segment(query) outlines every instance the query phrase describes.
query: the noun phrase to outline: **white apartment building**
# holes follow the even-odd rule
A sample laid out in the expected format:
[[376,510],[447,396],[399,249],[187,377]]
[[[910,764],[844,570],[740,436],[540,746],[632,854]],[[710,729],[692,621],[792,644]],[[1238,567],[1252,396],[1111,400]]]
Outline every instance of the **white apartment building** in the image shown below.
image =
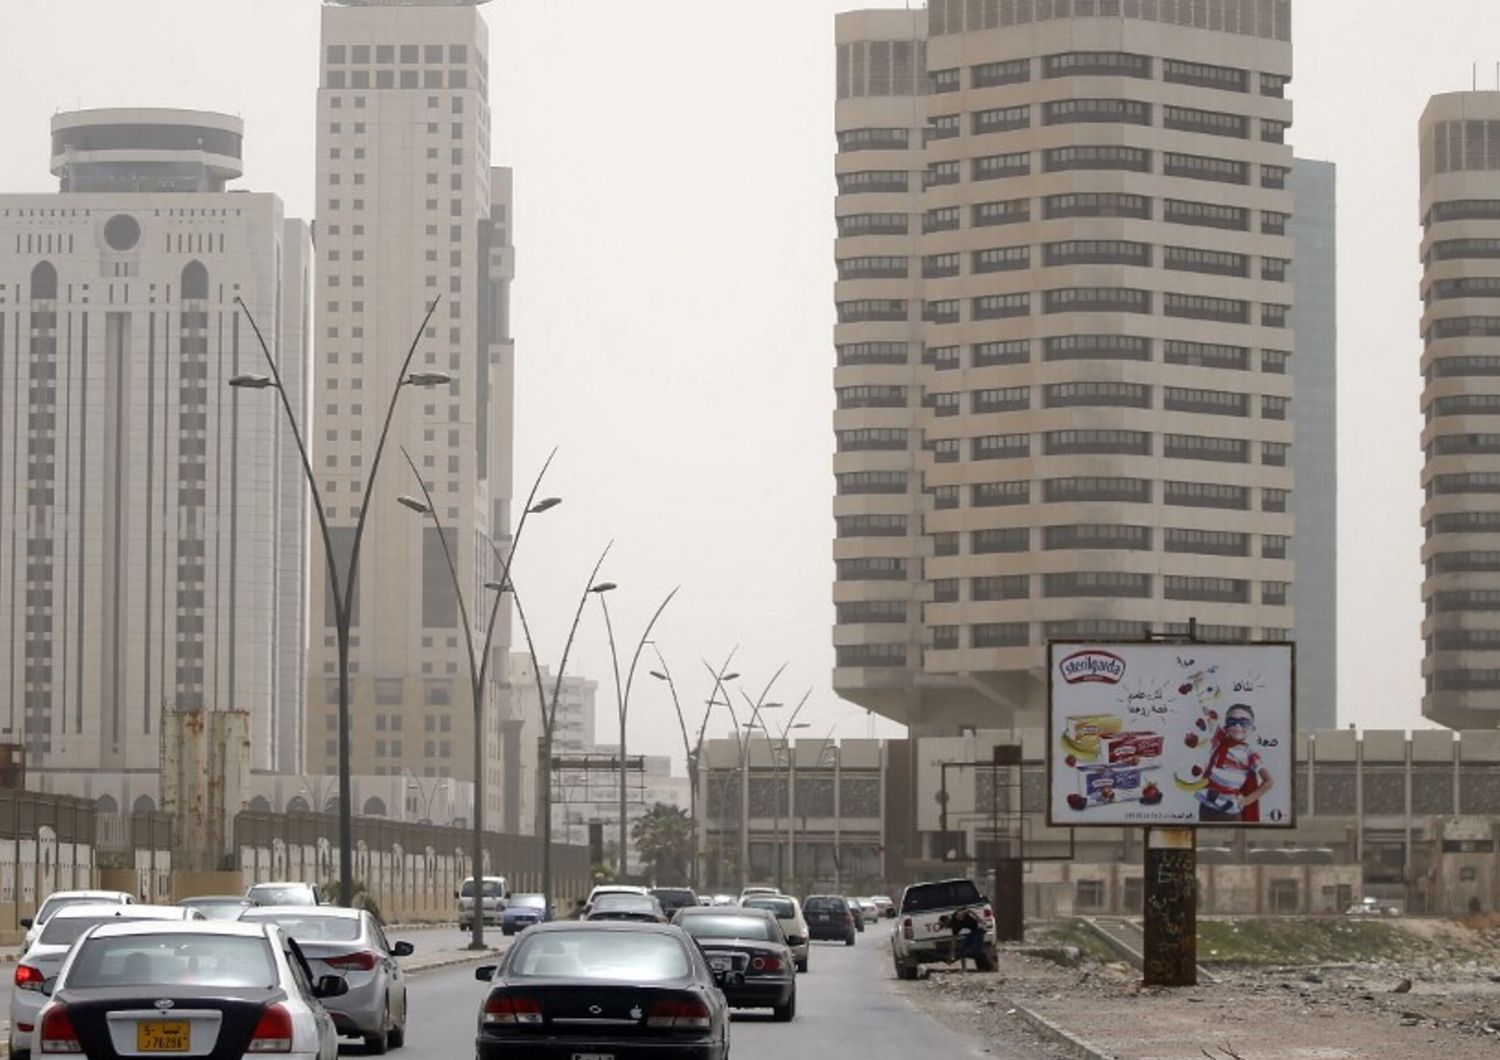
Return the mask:
[[[404,388],[395,412],[362,543],[352,639],[352,769],[357,775],[473,778],[474,713],[460,611],[438,533],[431,521],[396,504],[400,494],[421,494],[400,450],[406,448],[432,492],[471,614],[483,626],[491,598],[483,583],[499,575],[491,547],[506,549],[510,533],[513,348],[509,338],[509,286],[513,265],[510,172],[489,166],[488,30],[475,0],[327,0],[323,6],[317,143],[318,351],[313,404],[314,461],[341,563],[347,561],[392,386],[413,339],[417,345],[412,371],[446,373],[453,383],[432,389]],[[313,550],[308,752],[309,770],[334,775],[338,758],[337,649],[323,553]],[[500,821],[503,800],[500,702],[510,644],[509,607],[502,607],[485,692],[487,821]],[[425,329],[417,331],[432,301],[437,307]]]
[[277,195],[225,190],[242,173],[242,122],[231,116],[196,111],[122,108],[61,113],[52,120],[51,166],[61,193],[0,195],[0,653],[0,743],[24,745],[29,787],[93,797],[106,813],[159,805],[164,711],[248,711],[251,770],[292,774],[302,767],[307,505],[304,474],[282,409],[273,397],[230,389],[231,376],[267,370],[241,301],[262,330],[295,409],[305,410],[308,395],[311,246],[306,224],[285,217]]
[[1494,728],[1500,710],[1500,506],[1500,289],[1500,91],[1451,93],[1432,97],[1420,119],[1422,258],[1423,413],[1424,560],[1424,716],[1452,728]]
[[1159,0],[1074,0],[1073,4],[936,0],[924,11],[853,11],[837,18],[835,482],[835,688],[847,699],[929,734],[1036,719],[1046,700],[1044,653],[1049,638],[1128,638],[1185,630],[1194,618],[1204,639],[1286,639],[1291,633],[1291,358],[1290,213],[1290,0],[1181,4]]

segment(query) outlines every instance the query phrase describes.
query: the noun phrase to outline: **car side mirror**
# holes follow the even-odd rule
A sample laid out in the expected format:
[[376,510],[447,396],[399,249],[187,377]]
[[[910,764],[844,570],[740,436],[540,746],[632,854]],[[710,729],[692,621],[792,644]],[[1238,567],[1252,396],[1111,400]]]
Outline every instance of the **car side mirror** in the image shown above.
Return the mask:
[[18,922],[21,928],[30,929],[34,924],[34,919],[30,917],[23,917]]
[[512,892],[508,890],[503,895],[505,900],[509,901],[512,897]]
[[314,989],[314,996],[321,999],[343,996],[348,993],[348,983],[342,976],[334,975],[326,975],[319,978]]
[[398,941],[393,944],[392,951],[393,956],[400,957],[411,956],[414,952],[414,947],[412,943],[404,941]]
[[482,965],[474,969],[474,975],[476,980],[485,982],[492,981],[497,970],[497,965]]

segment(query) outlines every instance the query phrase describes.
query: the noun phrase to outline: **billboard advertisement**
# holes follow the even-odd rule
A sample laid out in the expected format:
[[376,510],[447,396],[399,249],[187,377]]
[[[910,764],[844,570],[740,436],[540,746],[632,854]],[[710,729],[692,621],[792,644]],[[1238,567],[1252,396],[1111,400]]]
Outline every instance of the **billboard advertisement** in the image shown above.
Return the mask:
[[1292,643],[1219,644],[1168,642],[1053,642],[1049,644],[1048,821],[1056,826],[1287,827],[1293,826],[1294,672]]

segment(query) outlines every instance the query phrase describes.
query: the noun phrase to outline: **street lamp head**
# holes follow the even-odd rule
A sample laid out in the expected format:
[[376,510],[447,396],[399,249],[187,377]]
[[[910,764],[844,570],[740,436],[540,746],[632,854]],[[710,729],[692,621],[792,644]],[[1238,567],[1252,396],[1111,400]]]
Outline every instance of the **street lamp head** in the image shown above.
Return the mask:
[[400,504],[414,512],[424,515],[432,513],[429,505],[412,497],[405,495],[401,495],[397,499]]
[[763,710],[780,708],[785,706],[785,704],[781,702],[769,702],[760,704],[758,709]]
[[562,498],[553,496],[545,498],[535,503],[527,510],[531,513],[539,513],[544,512],[562,503]]
[[263,389],[276,386],[274,382],[269,376],[253,374],[242,374],[232,377],[229,381],[229,386],[236,388],[253,389]]
[[789,726],[789,730],[806,729],[811,727],[811,723],[795,723]]
[[404,384],[421,387],[431,387],[452,383],[452,378],[448,373],[434,371],[430,372],[410,372],[403,381]]
[[617,583],[605,581],[594,585],[589,588],[588,592],[596,594],[601,594],[609,592],[617,588]]
[[483,586],[487,589],[498,592],[505,592],[510,591],[511,587],[508,581],[503,583],[499,581],[486,581]]
[[659,671],[652,670],[648,673],[654,678],[664,681],[668,681],[669,679],[667,675]]
[[722,682],[726,682],[735,680],[741,676],[738,672],[732,672],[725,674],[718,679]]

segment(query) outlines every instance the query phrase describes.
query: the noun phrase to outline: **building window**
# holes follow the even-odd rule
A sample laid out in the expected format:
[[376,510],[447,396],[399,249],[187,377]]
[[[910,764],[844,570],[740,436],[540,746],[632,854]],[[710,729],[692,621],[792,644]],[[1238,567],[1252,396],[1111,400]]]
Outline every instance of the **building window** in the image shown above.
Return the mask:
[[838,236],[842,238],[864,235],[906,235],[909,231],[909,215],[902,213],[864,213],[841,216],[836,220]]
[[1044,500],[1048,503],[1062,503],[1086,501],[1113,501],[1131,503],[1151,503],[1152,485],[1151,480],[1119,477],[1084,476],[1049,479],[1044,482]]
[[1262,399],[1262,419],[1285,420],[1287,416],[1287,409],[1290,399],[1284,397],[1265,395]]
[[1239,439],[1177,434],[1164,434],[1163,439],[1163,456],[1167,458],[1245,464],[1249,464],[1249,441]]
[[1152,171],[1151,151],[1118,145],[1082,145],[1055,148],[1046,150],[1043,155],[1043,165],[1045,173],[1083,170],[1117,170],[1148,173]]
[[1163,292],[1163,314],[1169,317],[1242,324],[1250,322],[1250,303],[1243,300],[1184,294],[1172,292]]
[[1151,388],[1144,384],[1098,381],[1081,381],[1046,385],[1044,389],[1044,408],[1081,407],[1114,407],[1151,408]]
[[1050,525],[1044,529],[1043,548],[1049,551],[1093,550],[1152,551],[1152,527],[1135,525],[1093,524]]
[[1147,361],[1151,360],[1151,341],[1143,337],[1107,334],[1099,335],[1078,335],[1055,336],[1044,339],[1044,361],[1084,360],[1114,360]]
[[939,140],[957,137],[961,132],[961,115],[955,113],[930,117],[929,123],[924,131],[924,139],[928,141]]
[[1152,436],[1149,432],[1114,429],[1075,429],[1051,431],[1044,433],[1044,450],[1047,455],[1133,455],[1150,456],[1152,451]]
[[1031,156],[1029,152],[1020,152],[977,157],[971,160],[971,180],[978,182],[996,179],[1028,175],[1031,171]]
[[897,256],[866,256],[842,259],[837,262],[839,280],[844,280],[877,278],[906,278],[909,273],[909,258]]
[[1168,246],[1163,248],[1163,267],[1168,270],[1185,271],[1205,274],[1248,278],[1250,274],[1249,256],[1235,253],[1179,246]]
[[1166,340],[1164,344],[1164,358],[1167,364],[1183,365],[1244,371],[1249,369],[1249,348],[1219,344],[1200,343],[1177,340]]
[[906,473],[898,471],[864,471],[842,473],[835,476],[838,495],[881,494],[900,494],[906,492]]
[[875,581],[906,580],[906,560],[898,557],[863,557],[836,561],[837,581]]
[[837,432],[837,444],[839,452],[905,450],[907,446],[907,430],[899,428],[861,428]]
[[906,517],[902,515],[884,514],[876,514],[836,517],[837,537],[842,538],[887,537],[905,537],[907,528]]
[[1029,528],[1017,528],[987,529],[973,531],[970,535],[970,553],[976,555],[1027,552],[1030,546]]
[[1022,505],[1030,502],[1030,481],[1012,481],[1008,482],[982,483],[971,486],[971,507],[982,508]]
[[1067,76],[1107,76],[1152,79],[1151,61],[1149,56],[1131,53],[1099,51],[1084,51],[1054,54],[1044,57],[1044,77],[1048,79]]
[[956,160],[930,163],[924,175],[923,188],[956,184],[961,181],[961,163]]
[[961,274],[961,257],[957,252],[923,256],[922,262],[922,277],[928,279],[953,277]]
[[959,229],[961,222],[960,207],[955,206],[930,209],[923,214],[923,234]]
[[1249,488],[1218,483],[1174,481],[1165,481],[1163,502],[1168,505],[1177,506],[1215,508],[1237,510],[1249,510]]
[[1027,316],[1030,312],[1030,292],[1013,294],[989,295],[974,298],[972,302],[972,320],[985,320]]
[[985,88],[1017,83],[1023,83],[1031,80],[1031,59],[1026,59],[980,64],[970,67],[970,83],[972,88]]
[[909,356],[909,344],[904,342],[879,341],[837,345],[838,365],[845,366],[872,364],[906,364]]
[[1048,598],[1149,598],[1151,594],[1151,576],[1147,574],[1105,571],[1083,571],[1047,574],[1043,575],[1043,597]]
[[930,94],[946,94],[959,91],[961,87],[960,68],[952,68],[944,70],[928,72],[928,89]]
[[1152,292],[1142,289],[1110,287],[1075,287],[1048,290],[1043,292],[1043,312],[1047,314],[1081,312],[1118,312],[1148,314],[1152,313]]
[[972,648],[1025,647],[1030,643],[1030,623],[986,623],[973,625],[970,631]]
[[937,371],[957,370],[960,366],[960,347],[954,345],[929,347],[925,348],[922,357],[922,364],[931,366]]
[[1245,580],[1207,577],[1192,577],[1165,575],[1163,579],[1163,599],[1231,603],[1249,603],[1249,582]]
[[[879,193],[904,193],[909,190],[909,173],[904,170],[865,170],[838,174],[836,178],[838,194]],[[953,178],[957,179],[956,171]]]
[[970,365],[974,368],[1028,363],[1030,359],[1030,344],[1028,339],[995,341],[974,344],[970,348]]
[[1238,231],[1249,231],[1249,210],[1218,204],[1170,199],[1164,199],[1163,204],[1163,219],[1168,222],[1193,226]]
[[976,390],[971,393],[971,413],[979,413],[1029,410],[1030,406],[1030,387],[1013,387],[1011,388],[989,388]]
[[[972,223],[975,228],[1026,222],[1030,220],[1030,199],[1019,199],[975,204],[972,208]],[[957,229],[958,225],[956,218],[949,227]]]
[[942,324],[958,323],[961,318],[961,302],[957,299],[923,301],[922,320],[929,323]]
[[836,134],[839,152],[851,152],[869,150],[906,150],[909,145],[909,130],[899,128],[864,128],[843,130]]
[[1249,139],[1249,119],[1245,115],[1167,105],[1163,109],[1163,127],[1172,130],[1241,139]]
[[1004,434],[982,436],[971,439],[971,460],[1011,459],[1028,457],[1031,450],[1029,434]]
[[1030,577],[1026,575],[998,576],[977,577],[970,580],[970,600],[977,602],[982,602],[1026,599],[1030,598]]
[[971,132],[975,135],[1029,128],[1030,124],[1030,106],[1023,105],[1010,107],[989,109],[971,113]]
[[1165,552],[1174,553],[1239,557],[1249,557],[1249,535],[1244,533],[1183,528],[1166,528],[1163,532],[1163,547]]
[[1088,217],[1150,219],[1152,215],[1152,201],[1149,197],[1125,193],[1105,192],[1082,192],[1048,196],[1043,199],[1045,219]]
[[1112,123],[1148,126],[1152,125],[1152,106],[1148,103],[1120,98],[1073,98],[1048,102],[1043,105],[1043,124],[1047,126],[1080,123]]
[[1169,59],[1163,59],[1162,80],[1166,82],[1243,93],[1249,92],[1249,73],[1242,69]]
[[[972,257],[972,271],[977,274],[1028,269],[1030,264],[1030,246],[1025,246],[991,248],[974,251]],[[950,275],[957,275],[957,263],[958,255],[954,253],[954,272]]]
[[1044,246],[1044,264],[1048,266],[1063,266],[1081,264],[1116,264],[1150,266],[1152,262],[1152,246],[1146,243],[1117,240],[1070,240],[1059,242],[1049,243]]
[[1287,511],[1289,491],[1281,489],[1263,488],[1261,492],[1262,500],[1262,512],[1279,512],[1283,513]]
[[874,408],[902,408],[907,406],[907,388],[899,386],[870,385],[837,388],[836,392],[839,409]]

